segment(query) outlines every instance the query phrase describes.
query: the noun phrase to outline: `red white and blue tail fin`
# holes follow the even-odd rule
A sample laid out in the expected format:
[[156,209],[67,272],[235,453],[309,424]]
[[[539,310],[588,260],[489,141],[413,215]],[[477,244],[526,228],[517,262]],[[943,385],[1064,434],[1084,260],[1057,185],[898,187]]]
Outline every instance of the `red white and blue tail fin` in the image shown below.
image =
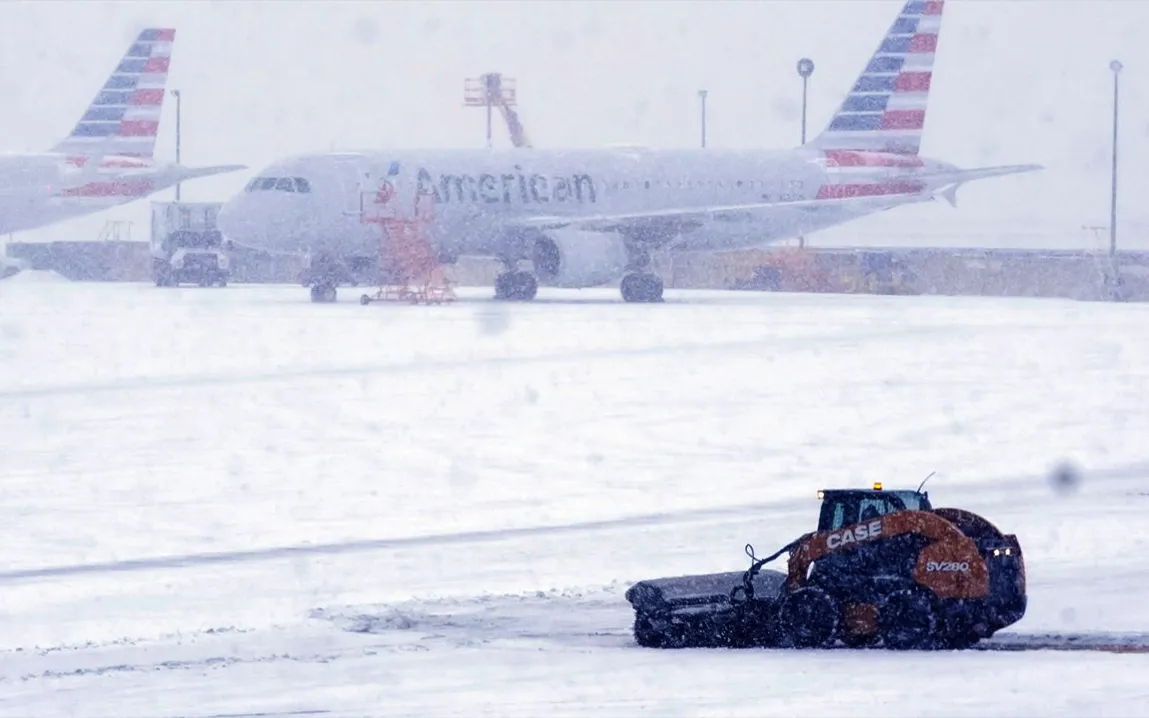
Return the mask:
[[852,150],[917,155],[920,148],[935,56],[941,23],[944,0],[909,0],[904,7],[825,131],[810,143],[814,147],[827,150]]
[[151,28],[140,33],[69,136],[53,148],[53,152],[75,155],[90,155],[97,151],[103,154],[153,158],[175,33],[175,29]]

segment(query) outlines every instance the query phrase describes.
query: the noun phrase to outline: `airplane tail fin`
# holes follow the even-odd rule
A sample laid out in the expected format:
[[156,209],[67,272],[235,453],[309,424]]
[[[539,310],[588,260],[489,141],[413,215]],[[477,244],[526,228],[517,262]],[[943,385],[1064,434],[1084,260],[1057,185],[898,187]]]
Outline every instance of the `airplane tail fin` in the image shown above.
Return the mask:
[[909,0],[903,8],[827,128],[809,144],[820,149],[870,151],[914,155],[919,152],[943,10],[944,0]]
[[110,154],[146,158],[153,158],[164,96],[175,29],[153,28],[141,31],[68,137],[52,148],[53,152],[77,155],[89,155],[99,145]]

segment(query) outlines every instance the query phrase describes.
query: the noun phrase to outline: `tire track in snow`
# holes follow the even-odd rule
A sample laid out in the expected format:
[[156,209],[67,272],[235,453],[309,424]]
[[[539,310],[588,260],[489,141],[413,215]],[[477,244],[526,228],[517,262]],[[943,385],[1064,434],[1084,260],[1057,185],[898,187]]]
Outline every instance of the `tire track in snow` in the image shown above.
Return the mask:
[[0,388],[0,401],[100,393],[130,392],[215,386],[229,386],[276,382],[446,371],[471,368],[491,368],[503,366],[582,362],[604,359],[638,358],[663,354],[686,354],[758,350],[782,347],[820,349],[830,346],[927,334],[947,334],[944,328],[925,327],[897,330],[851,334],[817,334],[779,339],[770,337],[703,344],[662,345],[624,349],[575,351],[526,356],[501,356],[417,361],[343,367],[296,369],[248,374],[222,374],[214,376],[135,377],[100,383],[32,387]]

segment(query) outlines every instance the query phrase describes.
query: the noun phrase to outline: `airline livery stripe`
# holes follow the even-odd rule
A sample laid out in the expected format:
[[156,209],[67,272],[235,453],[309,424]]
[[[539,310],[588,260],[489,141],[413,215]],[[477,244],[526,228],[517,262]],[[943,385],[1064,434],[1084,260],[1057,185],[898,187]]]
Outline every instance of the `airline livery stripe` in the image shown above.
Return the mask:
[[888,110],[882,115],[880,123],[880,129],[911,129],[920,130],[924,127],[925,109],[920,110]]
[[72,136],[93,137],[107,137],[116,135],[119,127],[119,122],[82,122],[77,125]]
[[126,197],[140,197],[150,194],[153,190],[153,184],[151,180],[145,179],[137,179],[133,180],[116,180],[105,182],[93,182],[77,188],[72,188],[62,192],[62,196],[75,197],[109,197],[113,196]]
[[941,15],[943,11],[944,0],[928,0],[920,2],[909,2],[903,12],[908,15]]
[[855,92],[892,92],[895,88],[895,76],[884,76],[862,75],[852,90]]
[[93,104],[102,106],[115,105],[127,105],[131,96],[131,91],[101,91],[97,96]]
[[158,56],[153,56],[146,62],[144,70],[145,73],[165,73],[169,71],[170,57]]
[[108,78],[103,89],[110,90],[133,89],[136,83],[136,76],[126,75],[113,75]]
[[898,18],[893,25],[889,34],[894,35],[910,35],[915,34],[918,30],[918,19],[915,17],[907,17],[903,16]]
[[157,106],[162,104],[164,93],[163,89],[138,89],[129,97],[131,106]]
[[104,107],[92,106],[83,116],[81,121],[87,122],[94,121],[106,121],[117,122],[121,120],[126,110],[126,107]]
[[910,48],[910,53],[935,53],[937,45],[938,34],[917,34],[911,39]]
[[148,136],[156,136],[158,129],[158,121],[136,120],[124,120],[120,125],[118,134],[121,136],[131,137]]
[[121,74],[138,74],[143,72],[148,60],[140,59],[124,59],[117,67],[115,72]]
[[887,94],[879,95],[851,95],[847,97],[842,107],[842,112],[860,112],[875,111],[880,112],[886,109],[891,96]]
[[917,194],[924,186],[921,182],[911,181],[894,181],[896,182],[850,184],[822,185],[817,194],[817,199],[838,199],[877,196]]
[[175,29],[161,28],[155,28],[142,31],[138,39],[141,42],[157,41],[160,42],[170,42],[174,41]]
[[906,72],[898,76],[894,85],[894,92],[925,92],[930,89],[931,77],[931,72]]
[[864,71],[866,74],[889,73],[896,73],[900,71],[904,62],[904,58],[896,56],[884,55],[879,55],[872,59]]
[[832,120],[829,131],[858,131],[875,130],[879,129],[882,121],[882,113],[870,113],[868,114],[839,114]]
[[917,157],[892,156],[873,153],[839,150],[826,150],[824,155],[829,164],[841,167],[919,167],[923,166],[923,161]]
[[887,37],[882,43],[878,51],[880,53],[903,54],[908,53],[913,36],[901,36],[897,37]]

